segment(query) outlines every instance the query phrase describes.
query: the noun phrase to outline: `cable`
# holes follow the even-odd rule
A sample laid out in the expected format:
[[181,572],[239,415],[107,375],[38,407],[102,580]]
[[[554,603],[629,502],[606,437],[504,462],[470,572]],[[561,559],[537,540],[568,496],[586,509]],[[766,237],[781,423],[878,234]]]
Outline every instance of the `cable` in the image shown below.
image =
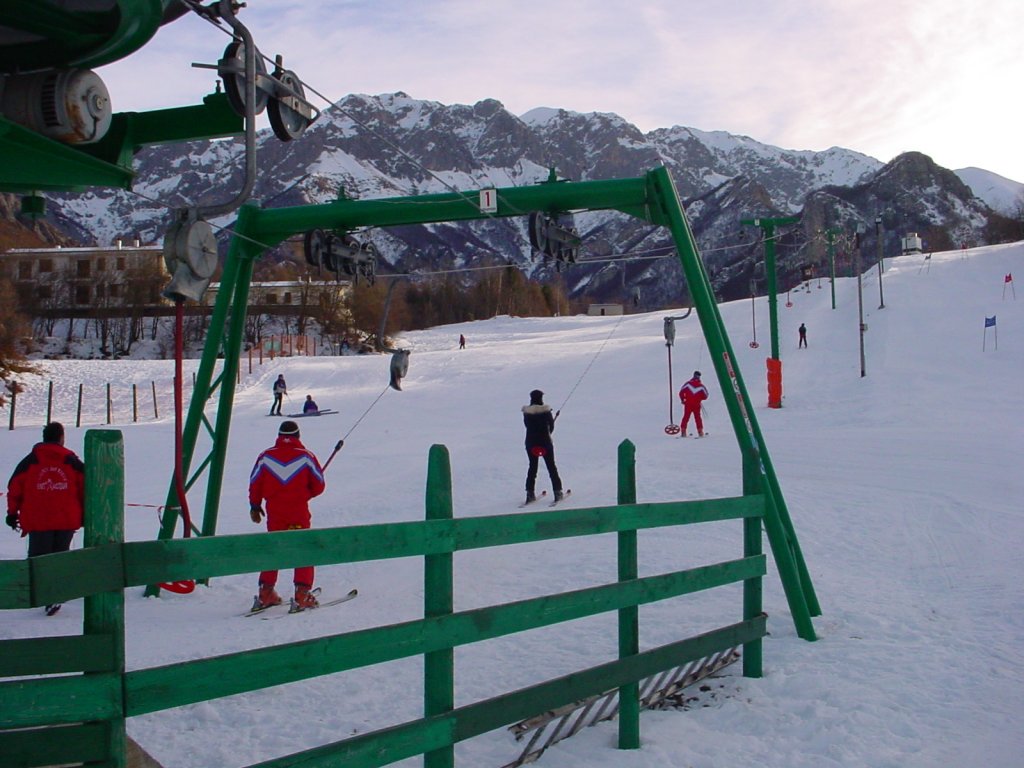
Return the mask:
[[556,413],[556,418],[574,393],[583,379],[587,374],[600,354],[625,317],[625,314],[622,314],[599,348],[562,403]]
[[391,385],[387,385],[382,391],[345,434],[342,439],[342,441],[349,437],[359,424],[367,415],[388,390]]

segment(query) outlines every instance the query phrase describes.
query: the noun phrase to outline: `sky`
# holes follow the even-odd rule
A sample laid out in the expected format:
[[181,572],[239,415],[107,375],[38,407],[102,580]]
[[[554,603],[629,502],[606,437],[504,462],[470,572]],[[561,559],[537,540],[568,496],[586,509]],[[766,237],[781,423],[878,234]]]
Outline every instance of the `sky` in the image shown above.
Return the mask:
[[[1024,243],[886,260],[881,310],[875,269],[863,275],[865,374],[860,376],[857,280],[838,278],[834,310],[826,280],[790,292],[778,308],[784,407],[767,409],[764,377],[769,311],[765,297],[719,306],[822,609],[813,643],[798,638],[772,558],[764,582],[768,626],[762,678],[743,678],[738,663],[689,693],[688,709],[642,713],[640,750],[617,751],[615,721],[589,728],[547,751],[540,768],[852,768],[1018,768],[1024,745],[1024,552],[1024,474],[1019,469],[1024,450],[1024,299],[1004,277],[1024,275]],[[521,409],[534,387],[560,412],[554,436],[559,471],[571,493],[565,508],[615,504],[615,446],[628,437],[636,446],[639,502],[727,497],[741,493],[741,463],[716,376],[695,315],[676,322],[671,388],[662,321],[677,310],[620,317],[497,318],[403,334],[396,342],[412,351],[401,393],[387,388],[389,355],[276,359],[243,371],[232,414],[217,532],[262,536],[249,519],[246,487],[256,453],[273,442],[280,419],[268,417],[272,382],[283,372],[290,386],[286,414],[308,394],[339,414],[300,420],[301,439],[324,460],[341,435],[346,442],[327,471],[327,490],[311,504],[316,528],[422,519],[428,448],[444,443],[451,456],[455,516],[520,514],[526,467]],[[419,717],[422,665],[414,658],[131,718],[128,732],[167,768],[236,768]],[[126,592],[127,669],[134,670],[419,618],[424,610],[420,558],[319,566],[316,578],[326,600],[358,587],[357,600],[313,612],[244,618],[256,588],[256,573],[217,578],[190,594],[147,599],[138,588]],[[15,430],[0,430],[0,471],[10,472],[39,436],[52,379],[54,415],[68,425],[67,446],[81,454],[86,429],[104,428],[104,392],[112,381],[114,424],[126,440],[126,535],[133,541],[154,539],[173,461],[169,360],[50,361],[19,397]],[[615,581],[616,536],[609,535],[455,553],[455,608],[462,610]],[[612,659],[618,646],[614,617],[601,616],[456,649],[457,704],[466,704]],[[640,575],[665,573],[739,556],[743,527],[732,521],[640,532]],[[641,646],[644,650],[738,621],[741,591],[734,586],[640,607]],[[2,612],[0,639],[79,633],[84,609],[77,599],[48,619],[40,608]],[[704,440],[671,438],[663,427],[682,416],[674,393],[696,368],[709,388]],[[524,746],[502,728],[459,745],[455,765],[497,767],[518,757]],[[159,392],[161,418],[154,420],[144,398],[139,423],[131,424],[130,382]],[[0,559],[23,558],[25,540],[0,530]],[[83,428],[73,428],[79,382],[85,386]],[[799,323],[807,325],[808,349],[797,349]],[[200,507],[202,479],[191,490],[192,509]],[[542,468],[537,490],[551,490]],[[395,764],[419,768],[420,759]]]
[[[739,134],[786,149],[821,151],[837,145],[887,162],[904,151],[921,151],[946,168],[979,167],[1016,181],[1024,181],[1024,154],[1018,149],[1024,106],[1017,91],[1024,80],[1024,59],[1019,53],[1024,4],[1011,0],[965,3],[953,0],[783,0],[769,4],[745,0],[709,4],[666,0],[523,0],[516,2],[334,0],[328,3],[296,0],[251,0],[240,14],[265,56],[280,55],[301,80],[332,102],[350,93],[376,94],[403,91],[416,99],[466,105],[494,97],[517,116],[537,107],[615,113],[646,131],[678,125]],[[191,62],[215,63],[228,41],[226,35],[192,14],[162,28],[151,43],[123,61],[101,68],[116,111],[139,110],[193,103],[212,89],[213,72],[191,68]]]

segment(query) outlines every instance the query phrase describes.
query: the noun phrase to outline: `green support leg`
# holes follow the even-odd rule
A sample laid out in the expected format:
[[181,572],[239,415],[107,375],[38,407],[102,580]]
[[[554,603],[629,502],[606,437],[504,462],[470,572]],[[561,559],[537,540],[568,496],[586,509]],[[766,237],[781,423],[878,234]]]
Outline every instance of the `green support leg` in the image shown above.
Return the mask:
[[[638,749],[640,745],[640,729],[639,725],[640,703],[639,681],[619,687],[619,735],[618,748],[623,749]],[[618,447],[618,504],[635,504],[637,499],[636,489],[635,446],[630,440],[624,440]],[[635,605],[618,610],[618,642],[620,659],[637,655],[639,651],[639,608]],[[618,532],[618,581],[629,581],[638,578],[637,530]]]
[[[424,686],[424,717],[448,714],[454,709],[454,649],[449,648],[425,653]],[[453,611],[453,555],[451,552],[424,556],[424,617],[431,618],[450,615]],[[451,520],[453,516],[453,502],[451,480],[450,457],[444,445],[432,445],[429,456],[426,495],[426,520]],[[454,768],[454,745],[449,745],[424,754],[424,768]]]
[[[85,437],[85,494],[84,547],[89,548],[123,544],[124,539],[124,458],[122,434],[117,430],[88,430]],[[84,635],[105,635],[113,637],[112,649],[115,656],[111,670],[100,673],[84,673],[87,677],[94,674],[107,675],[112,673],[124,676],[125,668],[124,649],[125,645],[124,592],[121,588],[85,598]],[[101,763],[89,763],[107,768],[124,768],[127,764],[125,719],[123,716],[109,720],[109,759]],[[120,709],[124,712],[123,689]]]

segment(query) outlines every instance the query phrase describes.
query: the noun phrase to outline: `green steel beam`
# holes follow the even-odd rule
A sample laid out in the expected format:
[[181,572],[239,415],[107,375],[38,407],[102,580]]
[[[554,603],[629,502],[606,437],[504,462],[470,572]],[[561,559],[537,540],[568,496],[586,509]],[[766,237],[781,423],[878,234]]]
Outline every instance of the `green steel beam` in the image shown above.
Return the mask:
[[48,0],[35,0],[29,10],[22,0],[3,0],[0,4],[0,25],[12,30],[12,36],[25,42],[0,46],[0,67],[6,71],[72,67],[89,68],[101,66],[123,58],[143,47],[155,34],[163,21],[166,8],[171,4],[171,0],[115,0],[109,8],[100,10],[70,10],[64,7],[65,3]]
[[705,267],[696,250],[696,243],[684,214],[673,182],[666,169],[660,167],[649,174],[656,188],[655,193],[668,220],[667,225],[673,234],[682,265],[735,434],[745,461],[750,461],[758,468],[762,485],[761,492],[766,495],[768,504],[764,524],[798,634],[805,640],[816,640],[811,616],[821,613],[770,458],[715,299]]
[[[760,469],[764,493],[768,496],[765,525],[799,635],[810,640],[816,637],[809,617],[820,612],[788,512],[714,298],[709,279],[668,171],[662,166],[639,178],[582,182],[547,182],[535,185],[492,190],[497,202],[497,212],[481,211],[479,190],[452,193],[358,201],[342,199],[329,203],[277,209],[262,209],[244,205],[237,220],[210,329],[227,328],[227,342],[219,332],[209,334],[203,362],[222,354],[225,361],[239,359],[252,262],[263,251],[299,233],[314,229],[347,229],[476,220],[525,215],[533,211],[617,210],[671,230],[714,364],[736,437],[745,456]],[[224,376],[220,390],[205,508],[204,535],[213,535],[222,482],[236,377]],[[211,396],[212,366],[201,364],[185,430],[186,445],[194,446],[202,412]],[[160,538],[171,538],[174,529],[173,523],[162,528]],[[184,459],[187,473],[192,459],[190,446]]]

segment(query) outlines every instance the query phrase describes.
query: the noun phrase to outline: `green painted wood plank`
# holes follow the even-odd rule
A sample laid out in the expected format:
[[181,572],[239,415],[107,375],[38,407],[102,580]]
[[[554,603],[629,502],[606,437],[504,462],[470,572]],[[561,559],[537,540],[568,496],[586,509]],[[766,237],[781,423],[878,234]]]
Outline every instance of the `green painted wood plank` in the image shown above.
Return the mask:
[[406,758],[429,752],[454,743],[454,721],[449,717],[440,720],[427,722],[421,721],[396,726],[284,757],[251,765],[247,768],[370,768],[387,765]]
[[102,722],[0,732],[0,753],[3,765],[8,768],[28,768],[85,763],[98,763],[107,757],[109,750],[108,726]]
[[28,560],[6,560],[0,561],[0,609],[22,609],[31,607],[30,582],[30,570]]
[[0,641],[0,677],[54,674],[73,672],[110,672],[115,668],[115,656],[114,639],[112,635],[92,635],[88,636],[65,636],[19,639]]
[[54,603],[61,603],[99,593],[123,588],[123,565],[121,561],[121,548],[118,543],[102,546],[90,547],[31,558],[30,563],[32,586],[32,606],[42,606]]
[[764,504],[760,495],[719,499],[560,510],[452,520],[435,520],[265,533],[134,542],[124,545],[125,582],[129,585],[142,585],[181,579],[213,577],[256,572],[269,568],[285,569],[306,565],[322,565],[427,555],[577,536],[763,516]]
[[[765,574],[766,560],[763,555],[693,569],[541,597],[433,618],[420,620],[154,668],[127,672],[125,683],[127,716],[133,716],[397,659],[492,638],[733,583]],[[252,676],[253,667],[261,670],[260,676]]]
[[87,676],[73,676],[35,679],[0,683],[0,728],[18,728],[109,719],[121,715],[121,678],[116,674],[98,674]]
[[[619,687],[670,668],[752,640],[766,634],[766,617],[762,615],[754,619],[718,629],[629,657],[456,709],[446,715],[409,722],[248,767],[257,768],[377,768],[407,757],[434,750],[445,743],[455,743],[574,701]],[[438,743],[449,732],[451,741]]]

